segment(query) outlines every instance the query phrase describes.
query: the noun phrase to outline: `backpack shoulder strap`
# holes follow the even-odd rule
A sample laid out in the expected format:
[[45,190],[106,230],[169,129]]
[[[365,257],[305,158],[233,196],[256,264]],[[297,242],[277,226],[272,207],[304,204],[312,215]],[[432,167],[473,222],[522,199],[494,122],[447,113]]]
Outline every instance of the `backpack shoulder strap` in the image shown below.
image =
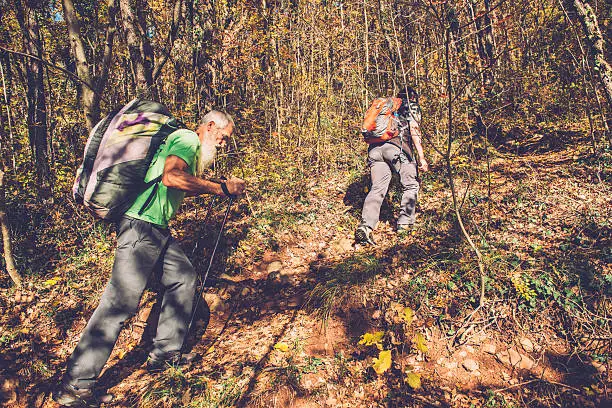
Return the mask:
[[146,209],[150,204],[156,194],[159,187],[159,182],[161,182],[163,175],[161,175],[151,180],[145,184],[145,190],[149,188],[152,185],[154,185],[153,189],[149,195],[147,199],[143,204],[141,208],[138,212],[139,215],[142,215]]

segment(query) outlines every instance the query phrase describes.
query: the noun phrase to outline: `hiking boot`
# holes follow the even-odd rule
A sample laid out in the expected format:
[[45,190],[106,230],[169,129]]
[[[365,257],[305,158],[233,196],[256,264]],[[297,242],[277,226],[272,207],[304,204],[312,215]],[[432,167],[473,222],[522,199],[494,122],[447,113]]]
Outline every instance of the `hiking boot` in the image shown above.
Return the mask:
[[85,408],[94,407],[98,407],[102,404],[113,402],[114,396],[111,394],[101,394],[99,395],[95,394],[93,390],[89,388],[84,388],[80,389],[68,383],[61,383],[53,393],[52,399],[62,406],[69,407],[80,407]]
[[153,372],[162,371],[171,366],[174,367],[181,367],[187,365],[196,360],[198,355],[194,353],[188,353],[182,354],[179,352],[170,352],[161,357],[157,356],[153,353],[149,354],[146,364],[146,370]]
[[375,243],[372,238],[371,236],[372,230],[371,228],[365,225],[360,225],[357,229],[355,233],[355,239],[356,243],[364,245],[375,245]]

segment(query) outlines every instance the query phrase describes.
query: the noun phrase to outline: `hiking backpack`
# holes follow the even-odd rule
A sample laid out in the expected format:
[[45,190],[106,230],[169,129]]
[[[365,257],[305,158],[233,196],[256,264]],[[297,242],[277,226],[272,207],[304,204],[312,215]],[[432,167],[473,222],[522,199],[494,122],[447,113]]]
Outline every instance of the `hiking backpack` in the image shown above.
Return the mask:
[[372,103],[366,112],[362,126],[362,133],[367,143],[377,143],[386,141],[398,136],[398,121],[396,118],[397,113],[401,106],[402,102],[401,98],[377,98]]
[[78,169],[73,187],[73,196],[76,202],[82,204],[98,217],[107,220],[115,220],[129,209],[138,195],[161,180],[161,176],[146,183],[144,179],[154,156],[169,134],[185,126],[181,122],[174,118],[162,104],[146,100],[134,99],[123,107],[112,112],[98,123],[91,131],[85,147],[83,163]]

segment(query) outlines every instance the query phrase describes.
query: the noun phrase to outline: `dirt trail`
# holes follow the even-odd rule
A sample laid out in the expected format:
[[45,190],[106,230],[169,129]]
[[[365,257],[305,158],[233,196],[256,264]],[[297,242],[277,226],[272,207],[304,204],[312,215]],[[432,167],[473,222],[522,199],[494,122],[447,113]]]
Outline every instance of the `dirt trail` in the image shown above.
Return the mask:
[[[567,401],[576,406],[604,406],[608,399],[592,378],[609,378],[607,368],[590,361],[578,362],[569,355],[568,344],[545,325],[538,331],[508,331],[505,322],[514,318],[514,308],[502,299],[493,299],[486,313],[479,314],[459,333],[443,332],[425,306],[403,289],[419,278],[441,282],[448,278],[442,268],[437,274],[424,275],[417,265],[424,265],[423,254],[434,257],[428,248],[455,243],[420,234],[398,239],[388,220],[381,223],[375,233],[377,248],[353,248],[352,226],[345,221],[358,211],[359,198],[346,201],[351,188],[341,176],[334,180],[308,186],[309,205],[301,210],[316,212],[317,222],[299,224],[303,233],[298,240],[289,234],[279,242],[277,251],[267,250],[258,261],[242,265],[239,275],[217,274],[214,284],[206,290],[206,302],[189,345],[202,358],[183,370],[169,369],[160,374],[151,374],[142,369],[156,316],[154,293],[146,293],[138,315],[124,329],[99,384],[118,396],[117,406],[268,406],[273,407],[434,406],[503,406],[505,402],[528,406],[546,401]],[[602,185],[593,171],[575,164],[577,158],[585,155],[569,146],[559,151],[492,161],[493,204],[512,215],[507,218],[496,215],[508,228],[492,230],[494,239],[508,241],[529,233],[535,238],[516,242],[517,248],[550,245],[544,232],[551,230],[562,234],[563,224],[585,207],[611,209],[609,186]],[[84,290],[77,282],[45,283],[54,290],[44,299],[5,302],[2,308],[13,307],[18,316],[1,324],[18,324],[21,328],[9,350],[2,352],[5,401],[8,406],[54,407],[48,392],[96,302],[95,297],[81,304],[70,290]],[[420,222],[427,228],[449,203],[449,192],[432,181],[425,184],[421,199]],[[393,347],[392,366],[388,372],[378,376],[371,367],[378,350],[357,344],[361,335],[381,329],[385,334],[384,345]],[[517,192],[517,187],[532,191],[541,207],[521,207],[503,200]],[[415,315],[409,325],[398,321],[393,309],[397,305],[414,307]],[[435,300],[447,311],[453,307],[453,291],[437,293]],[[418,332],[426,339],[427,352],[416,350],[411,337]],[[420,387],[414,389],[404,382],[409,371],[420,376]],[[377,258],[376,273],[360,272],[361,264]],[[547,213],[544,221],[534,218],[538,211]],[[333,307],[320,302],[331,298]],[[345,279],[347,270],[357,274]],[[332,295],[324,291],[340,288]],[[105,255],[112,257],[112,249],[108,248]]]

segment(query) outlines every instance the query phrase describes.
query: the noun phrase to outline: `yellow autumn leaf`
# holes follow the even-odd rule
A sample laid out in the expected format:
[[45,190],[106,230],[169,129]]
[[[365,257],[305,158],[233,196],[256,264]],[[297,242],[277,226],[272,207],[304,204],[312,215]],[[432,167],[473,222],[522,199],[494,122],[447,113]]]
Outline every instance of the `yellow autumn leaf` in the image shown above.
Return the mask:
[[275,343],[274,349],[283,352],[287,352],[289,349],[289,347],[286,343],[280,342],[276,344]]
[[23,328],[18,331],[23,334],[28,334],[30,333],[30,329],[28,328]]
[[211,346],[207,349],[206,354],[209,354],[215,351],[215,348],[213,344],[212,346]]
[[419,389],[421,386],[421,379],[420,375],[413,372],[408,372],[405,380],[408,385],[413,389]]
[[428,352],[427,342],[423,335],[420,333],[416,333],[416,334],[413,339],[413,342],[416,348],[420,351],[424,353]]
[[43,282],[43,285],[48,286],[52,286],[56,285],[59,281],[59,279],[57,278],[52,278]]
[[357,343],[359,344],[367,346],[376,345],[380,349],[382,345],[381,343],[384,335],[384,332],[380,331],[372,333],[366,333],[362,335],[360,341]]
[[401,317],[409,326],[411,324],[414,318],[414,312],[411,308],[407,307],[406,306],[403,310],[403,314],[402,312]]
[[391,350],[381,350],[378,358],[374,358],[372,366],[376,373],[380,375],[388,370],[391,366]]
[[123,359],[127,353],[127,352],[128,351],[123,349],[119,351],[117,357],[118,355],[118,359]]

